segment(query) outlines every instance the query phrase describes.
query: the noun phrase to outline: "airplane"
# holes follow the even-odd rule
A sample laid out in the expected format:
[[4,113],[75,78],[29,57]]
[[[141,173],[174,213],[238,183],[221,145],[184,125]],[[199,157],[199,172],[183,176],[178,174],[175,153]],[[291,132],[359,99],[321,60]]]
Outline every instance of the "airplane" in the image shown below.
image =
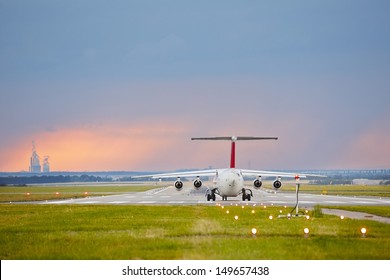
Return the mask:
[[213,169],[194,171],[167,173],[148,175],[134,176],[131,178],[151,178],[155,179],[172,178],[177,178],[173,186],[180,192],[183,188],[183,183],[180,178],[195,178],[193,181],[193,185],[195,189],[199,189],[203,184],[200,177],[207,177],[214,176],[212,188],[208,188],[205,195],[207,197],[207,201],[216,201],[216,195],[222,196],[222,200],[227,200],[228,197],[236,197],[242,194],[242,200],[250,201],[253,196],[252,190],[245,187],[244,177],[257,177],[253,182],[254,189],[260,189],[262,186],[262,177],[277,177],[273,182],[273,188],[276,190],[280,189],[282,185],[281,177],[294,178],[298,180],[307,176],[318,176],[322,177],[321,175],[307,174],[301,174],[267,171],[255,170],[237,169],[235,165],[235,151],[237,141],[264,140],[276,140],[279,138],[277,137],[230,136],[232,137],[205,137],[191,138],[191,140],[203,140],[222,141],[226,140],[231,141],[231,148],[230,167],[222,169]]

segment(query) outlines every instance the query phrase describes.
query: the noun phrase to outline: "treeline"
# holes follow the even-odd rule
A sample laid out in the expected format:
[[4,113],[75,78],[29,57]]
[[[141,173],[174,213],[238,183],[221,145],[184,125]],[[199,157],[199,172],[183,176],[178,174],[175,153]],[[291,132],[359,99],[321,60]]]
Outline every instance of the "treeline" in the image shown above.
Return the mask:
[[84,182],[111,182],[113,178],[109,177],[104,177],[89,175],[83,174],[85,175],[64,175],[50,176],[46,175],[40,176],[18,176],[0,177],[0,186],[13,185],[41,184],[54,183],[61,183]]

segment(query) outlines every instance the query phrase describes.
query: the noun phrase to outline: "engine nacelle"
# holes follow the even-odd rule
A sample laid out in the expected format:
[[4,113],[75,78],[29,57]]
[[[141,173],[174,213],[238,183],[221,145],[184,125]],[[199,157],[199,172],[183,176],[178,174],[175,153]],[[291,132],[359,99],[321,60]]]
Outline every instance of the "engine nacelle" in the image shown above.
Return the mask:
[[262,185],[262,182],[260,178],[256,179],[253,181],[254,188],[256,189],[260,189]]
[[193,181],[193,186],[194,184],[195,189],[199,189],[202,185],[202,181],[198,178]]
[[183,187],[183,182],[179,180],[175,181],[174,185],[176,189],[176,190],[181,191],[181,190]]
[[282,181],[281,183],[280,179],[276,179],[273,183],[273,185],[274,189],[278,190],[282,185]]

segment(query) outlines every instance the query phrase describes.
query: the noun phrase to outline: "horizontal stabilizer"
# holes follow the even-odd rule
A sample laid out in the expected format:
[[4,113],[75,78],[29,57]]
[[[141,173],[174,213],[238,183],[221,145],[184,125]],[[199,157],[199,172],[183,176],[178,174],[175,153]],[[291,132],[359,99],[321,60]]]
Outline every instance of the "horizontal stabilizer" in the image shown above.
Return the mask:
[[226,137],[201,137],[191,138],[191,140],[228,140],[232,141],[243,140],[276,140],[279,138],[275,137],[261,137],[243,136],[231,136]]

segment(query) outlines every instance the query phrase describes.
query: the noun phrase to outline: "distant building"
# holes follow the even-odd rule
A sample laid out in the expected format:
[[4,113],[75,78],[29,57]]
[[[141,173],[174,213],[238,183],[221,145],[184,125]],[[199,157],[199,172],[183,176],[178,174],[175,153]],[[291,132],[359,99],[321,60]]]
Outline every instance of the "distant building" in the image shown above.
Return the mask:
[[32,154],[30,158],[30,163],[29,172],[34,173],[39,173],[41,172],[41,168],[40,159],[36,151],[35,144],[34,140],[32,143]]
[[50,172],[50,165],[48,159],[49,161],[49,156],[45,156],[43,162],[43,167],[42,171],[46,173]]

